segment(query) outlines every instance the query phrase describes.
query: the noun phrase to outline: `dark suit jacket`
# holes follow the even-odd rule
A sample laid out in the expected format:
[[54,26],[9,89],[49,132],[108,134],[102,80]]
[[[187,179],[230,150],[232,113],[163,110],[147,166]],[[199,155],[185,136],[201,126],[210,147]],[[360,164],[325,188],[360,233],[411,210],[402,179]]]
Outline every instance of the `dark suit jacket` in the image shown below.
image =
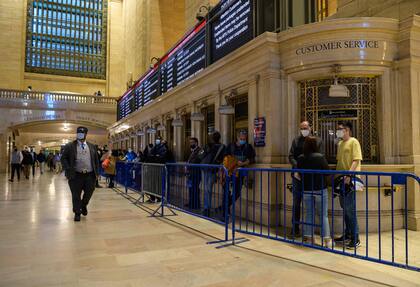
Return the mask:
[[[69,180],[74,178],[76,174],[75,168],[75,164],[77,153],[77,145],[78,143],[76,139],[75,141],[68,143],[64,148],[61,159],[62,166],[65,171],[65,175]],[[88,142],[86,142],[88,146],[90,151],[92,167],[94,171],[97,177],[99,173],[99,160],[97,151],[94,145]]]

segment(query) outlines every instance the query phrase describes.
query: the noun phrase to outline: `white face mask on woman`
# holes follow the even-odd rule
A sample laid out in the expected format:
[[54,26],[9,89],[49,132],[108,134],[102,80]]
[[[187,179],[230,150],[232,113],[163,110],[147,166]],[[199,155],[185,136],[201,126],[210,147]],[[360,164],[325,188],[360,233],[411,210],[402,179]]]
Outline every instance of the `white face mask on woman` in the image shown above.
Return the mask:
[[344,134],[344,131],[342,130],[337,130],[336,133],[336,137],[339,138],[343,138]]

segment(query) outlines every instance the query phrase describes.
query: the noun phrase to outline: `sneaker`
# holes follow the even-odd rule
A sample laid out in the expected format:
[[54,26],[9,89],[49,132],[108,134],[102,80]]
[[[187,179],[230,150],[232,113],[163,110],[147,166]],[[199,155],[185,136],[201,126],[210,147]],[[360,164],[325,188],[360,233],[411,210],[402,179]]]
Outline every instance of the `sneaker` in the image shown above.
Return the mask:
[[349,249],[357,249],[360,245],[361,244],[359,238],[358,240],[354,241],[356,240],[351,240],[346,244],[346,248]]
[[334,242],[339,243],[347,243],[351,240],[347,237],[345,237],[344,235],[340,237],[334,239]]
[[333,240],[332,242],[331,238],[327,238],[329,239],[324,238],[324,248],[332,249],[333,247]]

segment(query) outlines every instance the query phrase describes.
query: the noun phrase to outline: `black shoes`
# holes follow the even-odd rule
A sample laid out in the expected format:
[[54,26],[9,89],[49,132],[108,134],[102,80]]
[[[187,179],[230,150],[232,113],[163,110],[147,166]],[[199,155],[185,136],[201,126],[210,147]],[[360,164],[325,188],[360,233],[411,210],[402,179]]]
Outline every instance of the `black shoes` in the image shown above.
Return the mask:
[[334,242],[342,244],[345,244],[349,242],[350,240],[350,238],[346,236],[343,235],[339,237],[334,239]]
[[81,214],[85,216],[87,216],[88,212],[87,207],[82,207],[81,210]]
[[360,245],[361,244],[359,239],[355,240],[351,240],[346,244],[346,248],[349,249],[353,249],[353,250],[358,248]]
[[74,217],[74,221],[77,222],[79,222],[81,219],[81,215],[78,213],[76,213]]

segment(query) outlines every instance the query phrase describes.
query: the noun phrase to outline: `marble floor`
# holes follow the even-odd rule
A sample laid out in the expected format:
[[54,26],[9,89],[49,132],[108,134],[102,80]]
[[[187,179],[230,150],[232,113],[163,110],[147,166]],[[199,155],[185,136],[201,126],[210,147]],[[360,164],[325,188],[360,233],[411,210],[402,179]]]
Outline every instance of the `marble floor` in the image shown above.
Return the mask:
[[164,218],[152,218],[147,211],[138,208],[113,190],[107,189],[96,189],[89,208],[89,215],[78,223],[73,222],[70,193],[64,176],[47,173],[32,179],[9,183],[5,174],[0,176],[0,286],[170,286],[420,286],[420,272],[414,272],[265,239],[253,237],[242,245],[216,248],[206,242],[223,237],[223,228],[210,222],[180,213],[176,216]]

